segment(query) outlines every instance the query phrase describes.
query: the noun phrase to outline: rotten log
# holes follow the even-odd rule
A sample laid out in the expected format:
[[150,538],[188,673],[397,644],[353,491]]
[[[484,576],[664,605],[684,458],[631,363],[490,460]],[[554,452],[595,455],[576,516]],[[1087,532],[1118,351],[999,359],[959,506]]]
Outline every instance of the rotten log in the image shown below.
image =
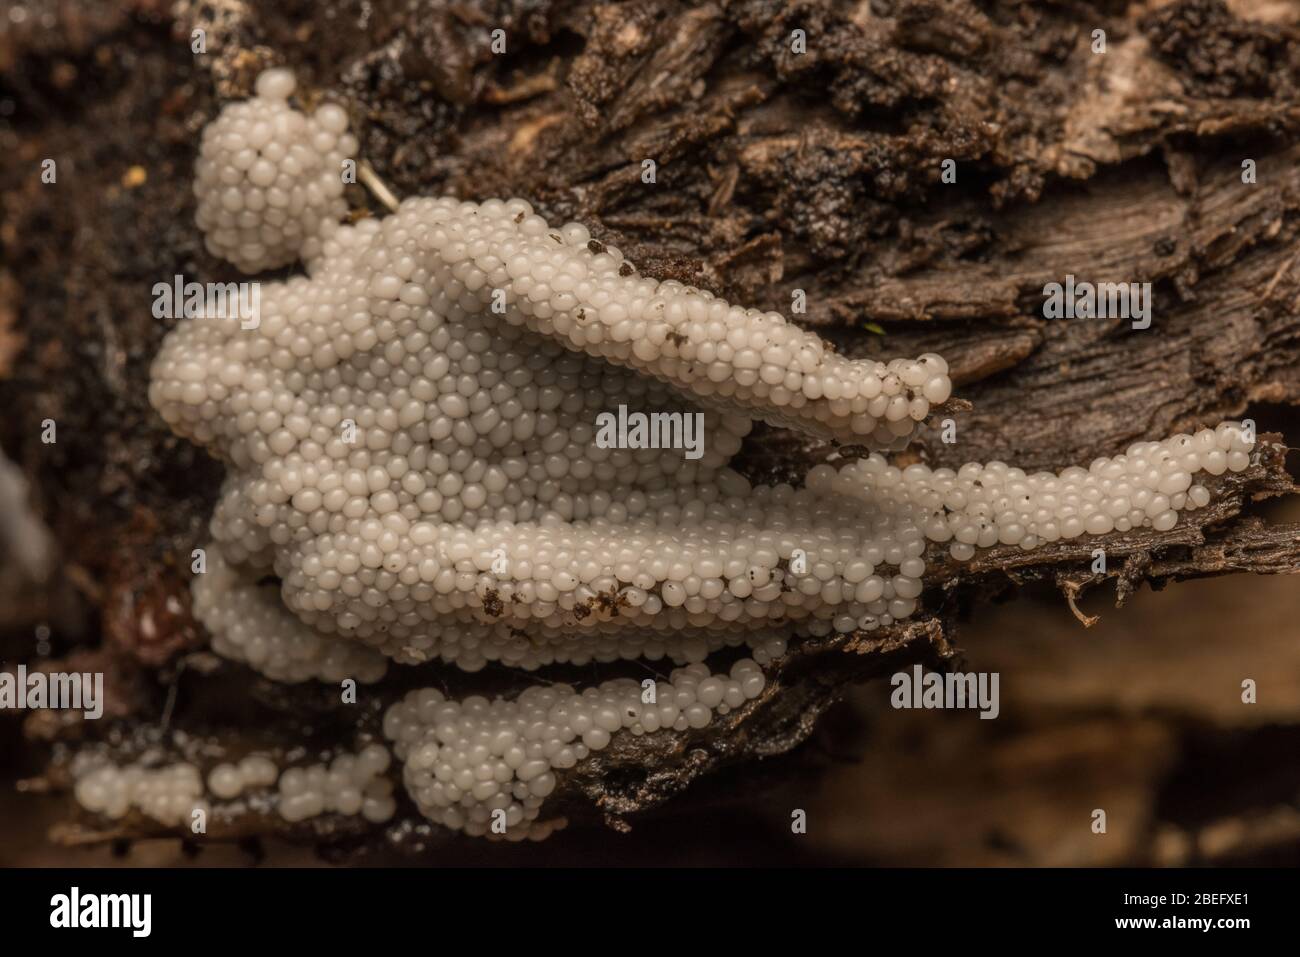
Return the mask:
[[[957,443],[930,434],[904,454],[937,466],[1000,459],[1028,468],[1059,468],[1202,424],[1300,403],[1300,14],[1268,0],[1042,4],[932,0],[672,3],[502,2],[164,4],[143,0],[93,11],[57,4],[0,34],[0,154],[8,186],[0,204],[0,442],[29,480],[34,506],[62,549],[62,575],[5,619],[7,658],[34,622],[66,619],[69,593],[85,608],[63,627],[60,652],[94,656],[110,676],[117,733],[33,715],[26,724],[35,749],[58,741],[43,787],[67,785],[60,757],[71,742],[129,757],[154,746],[192,758],[250,745],[289,754],[310,725],[306,754],[375,733],[383,705],[428,678],[393,674],[355,711],[341,715],[321,688],[277,688],[205,653],[202,631],[189,619],[185,570],[214,498],[220,468],[167,431],[146,403],[147,366],[167,327],[149,314],[149,288],[161,277],[236,278],[201,249],[189,186],[198,129],[268,65],[293,66],[307,95],[343,102],[358,126],[364,158],[398,195],[525,196],[552,222],[578,218],[654,277],[684,280],[736,301],[788,313],[795,289],[807,294],[806,321],[851,355],[945,354],[968,410],[953,412]],[[759,700],[698,732],[622,737],[569,774],[553,810],[620,828],[669,799],[688,807],[696,780],[751,773],[754,762],[793,750],[846,688],[918,661],[940,664],[957,653],[961,608],[1027,582],[1053,582],[1072,606],[1082,591],[1113,578],[1120,602],[1145,583],[1237,572],[1288,573],[1300,569],[1300,526],[1261,519],[1257,501],[1295,492],[1285,463],[1289,435],[1265,435],[1251,470],[1213,483],[1214,502],[1168,532],[1138,531],[1023,551],[999,548],[937,571],[917,620],[880,632],[795,643]],[[293,827],[263,810],[211,825],[214,840],[280,835],[355,852],[398,844],[418,851],[445,840],[406,806],[384,833],[328,818]],[[1045,321],[1042,286],[1069,273],[1097,282],[1153,282],[1153,324],[1145,331],[1114,320]],[[739,463],[753,477],[789,479],[843,448],[760,427]],[[492,669],[483,675],[438,674],[455,693],[517,691],[530,677]],[[159,834],[150,822],[132,817],[111,832],[84,821],[58,832],[69,843]],[[58,183],[40,182],[44,158],[57,159]],[[58,422],[57,444],[39,441],[43,420]],[[357,210],[379,208],[359,187],[349,198]],[[489,32],[506,30],[507,53],[492,53]],[[1095,547],[1112,559],[1105,575],[1091,571]],[[657,162],[657,183],[640,180],[645,158]],[[943,182],[942,162],[956,160],[956,183]],[[203,30],[207,53],[192,53],[194,30]],[[806,34],[806,53],[790,48],[794,30]]]

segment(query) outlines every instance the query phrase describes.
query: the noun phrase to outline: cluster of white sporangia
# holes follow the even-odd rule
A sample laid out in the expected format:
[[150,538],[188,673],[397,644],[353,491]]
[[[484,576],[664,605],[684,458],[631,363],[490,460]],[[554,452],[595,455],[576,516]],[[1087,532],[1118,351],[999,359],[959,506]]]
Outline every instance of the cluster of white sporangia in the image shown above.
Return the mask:
[[758,696],[765,684],[760,666],[748,658],[734,663],[728,675],[711,675],[707,665],[697,663],[673,671],[668,681],[612,680],[578,693],[566,685],[529,687],[513,701],[475,696],[452,702],[436,689],[413,691],[385,714],[384,729],[404,763],[405,787],[426,818],[472,835],[491,834],[496,812],[507,838],[545,838],[557,822],[536,820],[542,803],[557,785],[555,771],[572,767],[592,751],[607,747],[613,734],[625,729],[639,735],[665,728],[683,730],[707,726],[715,713],[724,714]]
[[223,800],[232,800],[242,795],[246,790],[273,786],[279,777],[279,769],[271,759],[265,756],[253,754],[247,756],[236,763],[222,763],[215,766],[209,773],[207,779],[208,790],[217,798]]
[[208,774],[206,791],[199,767],[185,762],[156,767],[138,763],[121,767],[108,763],[84,761],[74,763],[75,797],[85,809],[119,820],[135,809],[168,826],[190,825],[194,810],[210,811],[208,796],[219,801],[231,801],[251,790],[266,790],[278,784],[275,807],[287,821],[296,822],[325,813],[360,815],[373,822],[387,821],[396,811],[392,782],[383,775],[390,765],[390,754],[384,746],[372,743],[355,754],[341,753],[328,764],[286,768],[283,773],[269,757],[251,753],[237,762],[217,763]]
[[188,763],[179,763],[155,768],[147,768],[139,764],[120,767],[110,764],[101,764],[77,776],[74,792],[77,801],[88,810],[116,820],[124,817],[134,808],[165,825],[176,826],[189,823],[193,810],[208,808],[203,799],[203,781],[198,767]]
[[[1088,468],[1030,475],[997,463],[953,470],[890,466],[881,455],[811,470],[803,488],[754,486],[726,466],[755,418],[881,449],[897,447],[951,391],[946,363],[936,355],[882,362],[844,358],[781,316],[733,306],[697,289],[640,277],[617,249],[594,242],[581,224],[552,228],[523,201],[409,198],[393,215],[344,226],[327,174],[351,145],[341,110],[327,105],[306,119],[288,105],[293,79],[278,70],[260,78],[255,99],[225,109],[204,134],[198,189],[208,247],[249,271],[281,265],[295,240],[308,275],[264,285],[257,328],[230,317],[190,317],[169,334],[153,366],[150,399],[173,429],[221,456],[230,468],[213,520],[208,572],[194,582],[195,606],[220,651],[282,680],[378,678],[386,658],[411,665],[439,659],[471,671],[493,661],[520,668],[632,658],[698,662],[720,647],[747,644],[754,650],[725,676],[690,668],[657,685],[652,705],[636,684],[614,681],[580,693],[563,686],[533,689],[515,700],[447,702],[435,691],[417,692],[388,714],[409,791],[427,815],[477,833],[493,811],[503,811],[512,837],[543,832],[537,808],[562,769],[618,732],[692,727],[760,692],[763,665],[795,634],[874,629],[912,614],[922,587],[927,541],[948,542],[958,560],[997,542],[1022,546],[1145,525],[1168,529],[1180,510],[1206,504],[1192,474],[1245,468],[1251,437],[1233,426],[1136,446]],[[642,412],[703,411],[706,454],[689,460],[680,449],[610,449],[597,442],[596,416],[623,406]],[[256,584],[273,573],[280,589]]]
[[392,796],[393,782],[384,775],[391,761],[388,750],[380,744],[371,744],[356,754],[341,754],[328,764],[318,764],[304,769],[292,768],[285,771],[279,778],[278,811],[285,819],[294,822],[325,813],[352,815],[360,814],[368,820],[376,823],[388,820],[395,813],[396,803]]
[[[338,222],[347,212],[341,163],[356,156],[357,141],[347,132],[347,113],[338,105],[326,104],[309,116],[293,110],[267,110],[261,98],[226,106],[220,122],[206,126],[195,172],[196,218],[210,252],[249,273],[286,265],[318,251],[322,226],[327,221]],[[294,89],[293,77],[280,71],[270,71],[258,79],[258,96],[282,102]]]

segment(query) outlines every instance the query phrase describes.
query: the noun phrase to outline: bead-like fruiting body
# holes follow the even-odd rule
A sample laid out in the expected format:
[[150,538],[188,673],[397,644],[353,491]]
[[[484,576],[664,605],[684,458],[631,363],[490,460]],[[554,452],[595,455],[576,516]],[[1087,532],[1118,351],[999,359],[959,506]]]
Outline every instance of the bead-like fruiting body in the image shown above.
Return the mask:
[[278,790],[278,811],[289,822],[298,822],[322,814],[361,815],[373,823],[381,823],[393,817],[397,804],[392,796],[393,782],[385,776],[391,760],[388,750],[381,745],[372,744],[355,754],[343,754],[336,757],[328,764],[318,764],[303,768],[289,768],[280,776]]
[[249,274],[289,264],[302,256],[312,256],[348,209],[343,194],[343,163],[354,160],[358,142],[347,130],[348,118],[340,106],[326,103],[309,117],[289,107],[287,100],[294,90],[294,77],[286,70],[271,70],[259,77],[256,98],[228,106],[204,131],[194,185],[198,205],[196,219],[204,234],[208,250]]
[[566,685],[530,687],[514,700],[471,697],[457,703],[433,688],[412,692],[385,714],[384,730],[404,763],[403,776],[407,790],[425,816],[448,827],[476,835],[539,839],[548,835],[557,822],[538,819],[541,806],[557,785],[556,772],[573,766],[593,751],[602,750],[620,730],[640,735],[666,728],[682,731],[706,726],[717,712],[724,714],[758,696],[765,685],[762,671],[753,660],[740,659],[727,674],[711,675],[707,666],[700,663],[672,671],[669,681],[651,682],[651,688],[631,679],[618,679],[578,692]]
[[203,798],[204,788],[199,769],[192,764],[180,763],[157,768],[150,768],[137,764],[119,768],[111,764],[104,764],[87,770],[78,776],[74,788],[74,795],[79,804],[88,810],[113,819],[122,819],[134,808],[162,824],[175,827],[189,824],[194,810],[208,810]]

